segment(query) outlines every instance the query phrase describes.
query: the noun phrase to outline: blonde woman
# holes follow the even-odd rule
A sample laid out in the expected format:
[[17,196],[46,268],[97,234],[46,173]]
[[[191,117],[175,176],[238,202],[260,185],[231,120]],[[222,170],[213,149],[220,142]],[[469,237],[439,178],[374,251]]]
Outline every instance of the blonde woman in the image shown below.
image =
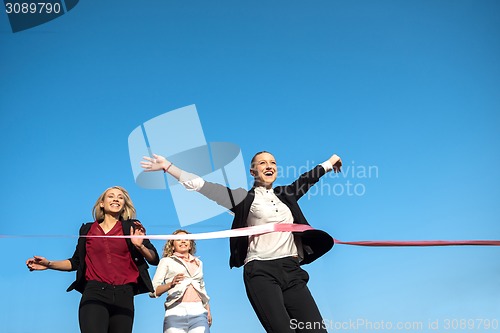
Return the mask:
[[[164,333],[208,333],[212,321],[209,303],[209,298],[206,291],[203,276],[203,269],[201,260],[195,257],[196,247],[194,240],[179,239],[177,240],[168,240],[164,246],[163,257],[160,261],[153,279],[153,283],[154,293],[150,293],[151,297],[159,297],[165,293],[168,293],[165,304]],[[179,235],[188,234],[187,231],[179,229],[172,234]]]
[[136,235],[143,236],[146,232],[142,224],[135,219],[136,211],[128,193],[123,187],[115,186],[105,190],[98,198],[93,208],[94,222],[83,224],[79,231],[80,236],[73,256],[65,260],[52,261],[40,256],[35,256],[25,261],[30,271],[51,269],[62,271],[77,271],[75,280],[66,291],[76,290],[82,293],[79,309],[79,316],[80,332],[85,333],[131,333],[134,319],[134,295],[154,291],[148,272],[148,264],[157,265],[159,260],[157,251],[148,239],[138,238],[124,238],[86,237],[87,236],[121,236]]

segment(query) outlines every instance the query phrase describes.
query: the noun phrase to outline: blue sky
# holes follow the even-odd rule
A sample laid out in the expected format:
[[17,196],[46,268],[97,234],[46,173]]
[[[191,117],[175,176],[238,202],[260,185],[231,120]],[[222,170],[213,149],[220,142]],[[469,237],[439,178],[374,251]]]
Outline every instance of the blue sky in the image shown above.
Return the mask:
[[[1,277],[0,323],[6,333],[42,332],[61,333],[78,332],[77,311],[80,294],[64,292],[76,275],[53,271],[28,273],[24,261],[35,253],[54,260],[72,256],[80,224],[91,220],[91,208],[100,193],[109,186],[121,185],[128,189],[148,234],[167,234],[180,227],[170,191],[143,189],[135,184],[130,163],[127,139],[132,130],[146,121],[172,110],[195,103],[207,142],[232,142],[240,147],[246,166],[255,151],[271,150],[282,167],[319,164],[335,152],[344,159],[344,174],[325,177],[312,195],[300,201],[309,223],[341,240],[411,240],[500,239],[500,177],[497,169],[500,164],[500,2],[491,0],[376,1],[230,1],[112,0],[104,2],[80,1],[74,9],[49,23],[13,34],[5,11],[0,12],[0,125],[2,186],[0,196],[3,218],[1,234],[34,236],[0,239],[0,249],[5,257]],[[369,332],[369,325],[381,331],[408,331],[413,323],[416,331],[444,331],[448,325],[466,320],[466,331],[491,332],[485,325],[500,321],[500,248],[494,247],[401,248],[362,248],[337,244],[332,251],[306,268],[311,277],[310,288],[331,330]],[[198,241],[198,253],[204,262],[207,287],[212,300],[213,332],[255,333],[263,331],[245,295],[241,269],[228,269],[228,239]],[[135,333],[161,331],[164,311],[162,300],[153,300],[144,295],[136,297]],[[226,229],[232,218],[226,213],[188,228],[193,232]],[[293,169],[284,169],[280,185],[293,180]],[[164,241],[153,242],[160,251]]]

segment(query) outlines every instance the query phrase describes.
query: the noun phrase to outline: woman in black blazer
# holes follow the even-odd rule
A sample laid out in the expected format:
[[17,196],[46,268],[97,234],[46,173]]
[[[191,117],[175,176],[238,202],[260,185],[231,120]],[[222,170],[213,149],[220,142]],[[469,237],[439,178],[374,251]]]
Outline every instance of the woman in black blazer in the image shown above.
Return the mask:
[[148,239],[140,238],[107,238],[101,236],[127,236],[132,235],[145,236],[145,229],[139,221],[134,219],[136,211],[128,193],[124,188],[115,185],[103,192],[97,200],[93,209],[94,222],[83,224],[79,233],[80,237],[72,257],[65,260],[51,261],[41,256],[35,256],[25,261],[30,271],[51,269],[62,271],[77,271],[75,280],[66,291],[76,290],[82,293],[79,309],[79,316],[80,332],[85,333],[131,333],[134,319],[134,295],[153,291],[151,280],[148,271],[148,264],[157,265],[159,261],[158,252]]
[[[248,298],[261,323],[267,332],[285,333],[290,332],[326,332],[326,328],[315,302],[307,286],[309,275],[299,265],[310,263],[328,251],[333,245],[333,238],[321,230],[310,230],[300,234],[288,232],[273,232],[262,235],[230,238],[230,268],[244,266],[244,281]],[[342,160],[336,155],[302,175],[290,185],[273,188],[273,184],[277,177],[277,168],[274,156],[267,151],[256,153],[251,162],[250,173],[254,178],[254,185],[250,191],[243,189],[230,189],[222,185],[209,182],[196,175],[185,172],[161,156],[145,157],[141,165],[147,171],[163,170],[174,177],[189,190],[195,190],[226,208],[230,209],[234,214],[232,229],[271,223],[289,223],[308,224],[297,202],[327,171],[341,172]]]

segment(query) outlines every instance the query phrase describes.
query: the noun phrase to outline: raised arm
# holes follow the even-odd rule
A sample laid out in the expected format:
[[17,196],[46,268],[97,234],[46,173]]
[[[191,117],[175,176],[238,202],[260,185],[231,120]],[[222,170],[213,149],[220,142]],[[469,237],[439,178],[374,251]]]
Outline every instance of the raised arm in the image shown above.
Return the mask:
[[203,195],[209,199],[226,208],[231,210],[239,203],[243,200],[247,193],[245,189],[240,188],[232,190],[223,185],[209,182],[196,175],[183,170],[174,165],[164,157],[159,155],[153,154],[153,157],[144,156],[144,161],[141,161],[141,167],[147,172],[162,170],[177,179],[187,190],[196,191]]
[[187,190],[192,191],[199,191],[203,186],[205,182],[202,178],[197,175],[187,172],[174,165],[164,157],[160,155],[153,154],[153,158],[144,156],[144,161],[141,161],[141,166],[146,172],[163,170],[164,172],[169,174],[182,184]]
[[294,194],[296,197],[298,199],[304,195],[324,174],[333,170],[336,173],[341,172],[342,160],[338,155],[334,154],[329,159],[317,166],[311,170],[303,174],[296,180],[290,185],[276,188],[277,193],[284,191],[288,194]]
[[145,156],[142,158],[146,161],[141,161],[141,166],[146,172],[157,171],[161,170],[168,173],[179,181],[181,176],[182,170],[173,164],[164,157],[159,155],[153,154],[153,158]]

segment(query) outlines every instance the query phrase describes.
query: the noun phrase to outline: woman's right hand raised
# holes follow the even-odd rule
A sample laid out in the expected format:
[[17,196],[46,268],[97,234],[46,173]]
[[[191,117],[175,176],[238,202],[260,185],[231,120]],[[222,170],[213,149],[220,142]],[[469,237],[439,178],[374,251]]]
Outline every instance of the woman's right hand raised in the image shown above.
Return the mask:
[[34,256],[33,258],[29,258],[26,262],[27,267],[30,271],[39,270],[44,270],[48,269],[51,263],[52,262],[48,260],[44,257],[38,256]]
[[141,166],[146,172],[162,170],[165,170],[171,163],[165,159],[166,158],[160,155],[153,154],[153,157],[143,156],[144,161],[140,162]]
[[170,284],[170,288],[171,288],[178,284],[183,280],[184,280],[184,274],[182,273],[178,273],[180,274],[175,275]]

